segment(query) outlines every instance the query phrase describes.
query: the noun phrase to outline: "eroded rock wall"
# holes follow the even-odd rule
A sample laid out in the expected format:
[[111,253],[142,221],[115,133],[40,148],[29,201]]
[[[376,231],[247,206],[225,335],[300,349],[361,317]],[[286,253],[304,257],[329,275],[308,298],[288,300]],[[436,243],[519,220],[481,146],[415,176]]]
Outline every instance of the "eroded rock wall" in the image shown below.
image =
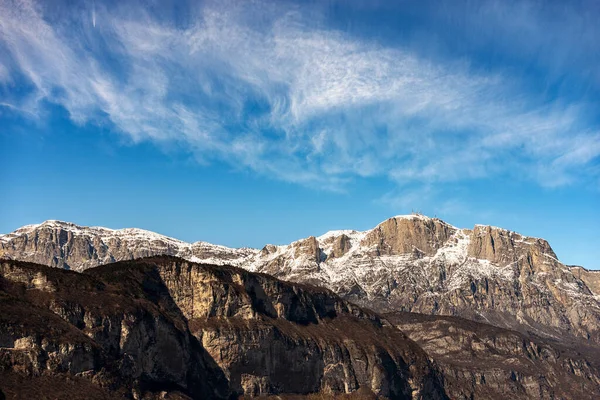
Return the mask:
[[265,275],[253,274],[237,268],[200,265],[174,258],[163,257],[114,264],[90,270],[83,274],[13,261],[3,261],[0,265],[0,361],[0,372],[14,374],[31,378],[80,376],[115,397],[124,396],[142,397],[168,393],[197,398],[227,398],[231,396],[288,393],[342,394],[362,389],[389,398],[445,398],[443,378],[422,349],[395,328],[375,315],[346,302],[327,290],[286,283]]

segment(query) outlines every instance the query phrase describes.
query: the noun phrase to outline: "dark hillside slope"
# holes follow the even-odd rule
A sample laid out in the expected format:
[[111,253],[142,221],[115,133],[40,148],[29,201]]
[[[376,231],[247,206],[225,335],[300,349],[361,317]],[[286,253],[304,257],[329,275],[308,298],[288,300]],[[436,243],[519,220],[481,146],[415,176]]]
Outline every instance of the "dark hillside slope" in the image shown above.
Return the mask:
[[451,316],[432,316],[420,314],[396,312],[384,316],[423,347],[435,360],[444,374],[447,392],[452,398],[461,399],[600,399],[600,349],[583,340],[563,338],[555,340],[518,332]]
[[0,389],[7,398],[38,397],[40,393],[49,398],[151,398],[155,396],[171,398],[226,398],[230,396],[285,393],[302,394],[319,393],[370,392],[390,398],[445,398],[442,377],[421,348],[379,317],[342,300],[327,290],[283,282],[265,275],[253,274],[237,268],[194,264],[174,257],[157,257],[113,264],[89,270],[82,274],[11,260],[1,261],[0,269]]

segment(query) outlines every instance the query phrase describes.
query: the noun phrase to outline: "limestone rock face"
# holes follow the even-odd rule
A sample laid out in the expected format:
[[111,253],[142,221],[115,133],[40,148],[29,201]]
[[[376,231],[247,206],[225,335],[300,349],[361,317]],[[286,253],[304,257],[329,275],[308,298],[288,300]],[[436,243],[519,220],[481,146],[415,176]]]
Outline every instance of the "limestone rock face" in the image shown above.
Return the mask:
[[456,229],[436,219],[410,218],[390,218],[380,224],[365,235],[360,244],[375,251],[373,255],[379,256],[386,255],[420,254],[430,256],[434,254],[446,242]]
[[313,261],[317,263],[320,261],[320,250],[318,242],[314,236],[310,236],[309,238],[296,242],[292,245],[293,255],[295,257],[304,257],[309,260]]
[[476,225],[471,234],[471,239],[468,248],[467,256],[488,261],[499,264],[506,264],[517,261],[521,257],[527,256],[528,252],[533,251],[537,257],[544,255],[557,259],[556,255],[553,251],[548,242],[542,239],[524,237],[520,234],[499,228],[488,226]]
[[147,275],[149,270],[157,272],[173,300],[188,321],[190,329],[215,361],[223,370],[233,392],[238,394],[255,395],[274,393],[348,393],[364,387],[375,393],[390,398],[444,398],[441,379],[423,351],[400,332],[381,321],[376,314],[368,313],[323,289],[295,285],[235,268],[202,266],[176,259],[138,261],[132,267],[124,268],[122,264],[104,266],[88,272],[94,274],[109,274],[119,281]]
[[[547,337],[571,335],[600,344],[600,298],[570,268],[559,262],[548,243],[542,239],[528,237],[500,228],[477,225],[473,230],[456,228],[436,219],[416,215],[396,217],[385,221],[369,232],[334,231],[316,238],[321,248],[321,262],[316,265],[315,261],[291,256],[288,246],[278,246],[273,253],[260,255],[243,268],[271,274],[281,279],[313,284],[329,288],[348,300],[380,312],[405,311],[439,315],[454,315],[524,332],[534,331]],[[344,244],[341,252],[339,243]]]
[[[290,393],[308,394],[312,393],[333,394],[347,393],[362,389],[391,399],[418,398],[445,399],[443,379],[422,349],[394,327],[375,314],[348,303],[327,290],[283,282],[267,276],[254,274],[238,268],[195,264],[176,258],[163,257],[117,263],[88,270],[83,274],[14,261],[3,261],[0,269],[0,373],[7,374],[7,382],[17,382],[16,376],[31,379],[50,374],[58,381],[64,381],[66,376],[80,376],[111,397],[151,398],[162,393],[200,398],[227,398],[231,396]],[[1,384],[4,393],[14,393],[15,388]]]
[[[135,395],[149,390],[186,393],[191,397],[227,398],[229,394],[227,382],[222,372],[189,331],[181,314],[168,299],[153,299],[139,288],[109,282],[68,271],[11,261],[0,264],[0,371],[36,381],[39,377],[50,376],[61,382],[77,376],[85,378],[94,385],[99,398],[111,398]],[[3,386],[2,390],[9,393],[19,389]],[[42,275],[47,285],[36,285]],[[55,398],[65,398],[61,391]]]
[[569,266],[569,267],[575,276],[583,281],[587,286],[596,296],[600,296],[600,271],[592,270],[588,270],[580,266]]
[[203,242],[188,243],[148,231],[132,228],[117,230],[100,227],[82,227],[71,223],[51,220],[38,225],[25,226],[8,235],[0,235],[0,257],[16,259],[50,266],[79,271],[117,261],[134,259],[159,255],[169,255],[182,257],[192,261],[199,261],[222,265],[237,265],[258,252],[252,249],[232,249]]
[[330,258],[338,258],[343,256],[350,250],[351,246],[351,241],[349,237],[345,234],[341,234],[340,236],[332,238],[332,246],[330,254]]
[[529,334],[524,334],[455,317],[429,316],[411,313],[391,313],[384,316],[405,332],[426,350],[436,361],[444,373],[447,392],[452,398],[461,399],[479,398],[494,399],[552,399],[556,398],[575,399],[589,399],[600,398],[600,349],[582,344],[542,338]]

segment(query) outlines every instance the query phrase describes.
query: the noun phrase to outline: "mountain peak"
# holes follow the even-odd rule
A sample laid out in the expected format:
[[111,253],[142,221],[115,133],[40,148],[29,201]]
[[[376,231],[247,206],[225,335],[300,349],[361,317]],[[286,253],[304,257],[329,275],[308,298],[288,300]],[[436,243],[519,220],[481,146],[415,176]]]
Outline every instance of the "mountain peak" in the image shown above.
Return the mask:
[[439,222],[447,225],[452,226],[452,225],[436,217],[430,217],[423,214],[417,213],[410,213],[412,214],[397,215],[389,218],[384,221],[382,221],[382,223],[387,221],[390,220],[408,220],[429,221],[439,221]]
[[44,228],[51,229],[57,229],[80,235],[95,235],[103,237],[115,237],[130,238],[135,237],[142,240],[163,240],[173,242],[186,243],[177,239],[159,234],[155,232],[138,228],[129,228],[113,229],[100,226],[90,226],[80,225],[70,222],[59,220],[46,220],[39,224],[33,224],[24,226],[16,230],[13,234],[17,233],[21,234],[28,233]]

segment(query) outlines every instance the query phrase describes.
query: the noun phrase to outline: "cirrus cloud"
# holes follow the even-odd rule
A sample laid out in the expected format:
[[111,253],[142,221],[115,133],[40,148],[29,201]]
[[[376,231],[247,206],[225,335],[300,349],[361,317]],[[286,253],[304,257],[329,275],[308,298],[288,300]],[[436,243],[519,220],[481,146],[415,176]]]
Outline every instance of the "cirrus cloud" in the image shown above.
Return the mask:
[[294,6],[263,3],[206,4],[199,8],[191,7],[186,24],[162,19],[141,6],[131,4],[102,8],[97,5],[72,11],[67,22],[46,17],[44,5],[25,0],[1,0],[0,5],[0,47],[6,50],[0,61],[0,86],[19,79],[27,84],[28,92],[4,90],[2,103],[35,114],[44,100],[62,105],[77,124],[109,120],[118,132],[134,142],[179,143],[201,162],[224,161],[237,168],[246,168],[282,180],[341,191],[350,181],[363,177],[386,177],[397,184],[465,181],[510,174],[550,187],[565,185],[581,180],[599,180],[593,164],[600,155],[600,129],[588,120],[589,103],[550,101],[526,90],[506,71],[480,72],[463,59],[438,62],[422,57],[407,47],[386,45],[331,28]]

